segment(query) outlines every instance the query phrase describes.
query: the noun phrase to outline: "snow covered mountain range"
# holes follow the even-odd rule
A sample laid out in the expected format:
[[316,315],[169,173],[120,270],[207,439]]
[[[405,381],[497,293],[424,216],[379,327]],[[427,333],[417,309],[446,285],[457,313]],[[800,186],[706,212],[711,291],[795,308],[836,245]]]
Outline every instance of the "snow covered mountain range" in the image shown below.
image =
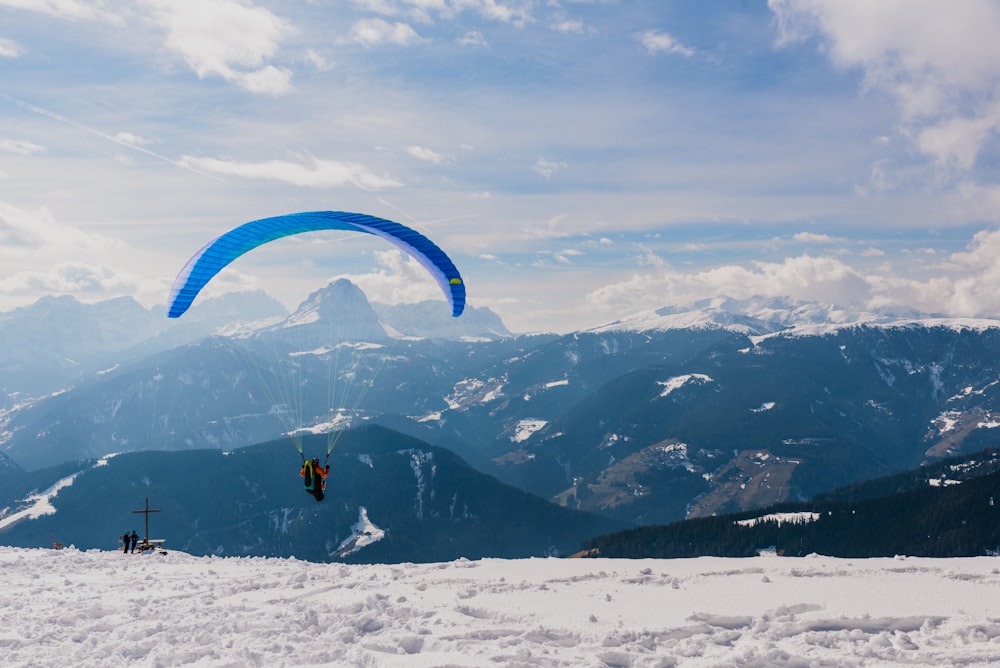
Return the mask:
[[722,296],[695,302],[685,306],[670,306],[635,314],[624,319],[586,330],[593,333],[617,331],[659,331],[682,329],[707,329],[720,328],[754,337],[773,335],[817,335],[834,333],[845,328],[864,326],[913,326],[981,329],[1000,326],[1000,321],[989,319],[951,318],[899,308],[863,310],[847,308],[836,305],[797,301],[782,297],[757,297],[740,300]]
[[[944,319],[917,313],[861,312],[782,299],[712,299],[685,307],[667,307],[573,334],[514,335],[487,309],[473,309],[453,320],[435,302],[401,307],[371,306],[355,286],[342,281],[313,294],[294,314],[284,314],[262,295],[255,295],[253,316],[237,322],[243,296],[204,304],[177,322],[147,325],[140,308],[134,325],[87,337],[44,338],[40,318],[45,303],[3,315],[0,340],[12,340],[33,321],[39,346],[22,333],[23,367],[55,369],[42,392],[12,371],[0,376],[8,397],[0,418],[0,450],[17,470],[33,471],[119,452],[206,449],[224,451],[294,435],[331,433],[350,424],[377,423],[455,453],[480,471],[560,505],[631,523],[659,523],[804,499],[836,487],[919,466],[923,462],[1000,444],[1000,321]],[[67,312],[86,314],[88,308],[66,302]]]
[[470,307],[460,320],[440,317],[447,310],[443,302],[432,301],[395,306],[369,305],[362,292],[347,281],[339,281],[311,295],[292,315],[278,302],[262,292],[235,293],[197,303],[182,319],[167,319],[164,307],[145,308],[128,297],[86,305],[69,296],[42,298],[33,305],[0,314],[0,408],[60,391],[90,374],[188,344],[210,335],[247,336],[261,329],[292,328],[322,319],[328,323],[337,322],[339,338],[364,340],[388,338],[390,332],[396,337],[459,339],[464,337],[487,340],[511,335],[496,315],[487,309]]

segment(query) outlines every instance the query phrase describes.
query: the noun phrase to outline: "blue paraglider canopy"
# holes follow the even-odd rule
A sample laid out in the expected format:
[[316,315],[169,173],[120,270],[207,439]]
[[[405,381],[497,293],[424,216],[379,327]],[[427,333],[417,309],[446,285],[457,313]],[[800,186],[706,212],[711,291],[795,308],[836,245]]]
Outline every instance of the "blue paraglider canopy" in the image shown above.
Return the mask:
[[175,319],[186,312],[201,289],[223,268],[242,255],[266,243],[287,236],[318,230],[339,230],[363,232],[381,237],[417,259],[437,281],[452,309],[452,316],[457,317],[463,312],[465,304],[465,286],[461,276],[450,258],[435,244],[417,231],[392,221],[360,213],[323,211],[297,213],[262,219],[246,223],[223,234],[211,241],[190,259],[175,279],[168,302],[168,316]]

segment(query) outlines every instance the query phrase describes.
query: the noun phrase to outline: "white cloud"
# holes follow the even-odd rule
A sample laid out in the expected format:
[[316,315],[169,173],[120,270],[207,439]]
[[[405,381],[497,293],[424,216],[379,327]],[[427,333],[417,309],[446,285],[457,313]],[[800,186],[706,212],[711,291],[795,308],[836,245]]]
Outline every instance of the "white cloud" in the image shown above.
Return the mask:
[[511,3],[501,3],[494,0],[453,0],[453,5],[457,7],[469,6],[475,8],[484,17],[493,20],[511,23],[516,26],[522,26],[531,20],[530,5],[525,3],[517,6]]
[[401,11],[397,4],[391,0],[353,0],[353,3],[363,10],[368,12],[377,13],[385,15],[396,15]]
[[117,9],[116,5],[97,0],[0,0],[0,5],[17,9],[31,11],[67,20],[86,20],[102,22],[117,26],[124,26],[125,22]]
[[651,54],[662,52],[690,57],[694,55],[694,50],[681,44],[673,37],[667,33],[654,30],[649,30],[636,35],[636,37],[647,51]]
[[547,180],[549,180],[555,173],[557,171],[567,166],[566,162],[558,162],[547,160],[541,157],[539,157],[532,169],[538,174]]
[[836,65],[863,70],[867,87],[887,92],[897,101],[904,125],[903,135],[912,138],[918,149],[941,164],[969,170],[986,141],[994,137],[1000,127],[1000,6],[992,0],[967,0],[945,4],[934,0],[840,0],[828,3],[822,0],[768,0],[779,26],[778,46],[789,46],[818,33],[830,58]]
[[379,46],[383,44],[393,44],[401,46],[409,46],[426,41],[408,24],[400,22],[391,23],[379,18],[359,20],[352,26],[350,39],[367,47]]
[[371,301],[389,304],[412,303],[430,299],[443,299],[441,289],[423,266],[411,256],[396,249],[373,252],[377,267],[371,273],[336,276],[331,279],[346,278],[358,285]]
[[142,290],[143,279],[134,275],[120,274],[108,265],[102,264],[96,266],[78,262],[69,261],[56,264],[46,271],[22,271],[0,280],[0,294],[7,296],[36,295],[40,293],[86,295],[105,297],[119,295],[134,294]]
[[522,26],[531,19],[531,1],[523,1],[514,3],[491,0],[353,0],[354,4],[366,11],[387,16],[410,16],[422,23],[433,23],[433,15],[446,19],[454,19],[461,11],[469,10],[477,13],[483,17],[495,21],[511,23],[517,26]]
[[953,215],[960,219],[985,220],[1000,222],[1000,185],[992,184],[982,185],[967,181],[960,184],[957,190],[957,196],[953,198],[954,211]]
[[642,244],[634,244],[639,251],[639,255],[636,261],[639,266],[649,266],[659,268],[667,267],[667,262],[648,247]]
[[697,272],[682,272],[669,267],[647,273],[635,274],[628,280],[598,289],[587,295],[588,303],[606,313],[626,313],[655,308],[671,303],[688,303],[705,297],[723,294],[738,298],[748,298],[754,296],[789,296],[793,298],[839,304],[865,303],[872,296],[872,285],[865,276],[837,259],[804,255],[775,263],[755,262],[748,266],[728,265]]
[[[895,266],[889,261],[867,268],[854,267],[839,258],[804,254],[775,262],[724,265],[699,271],[683,271],[662,263],[653,264],[650,271],[636,273],[625,280],[596,289],[586,295],[586,302],[596,314],[610,314],[616,317],[669,304],[683,304],[722,294],[736,298],[759,296],[781,296],[857,308],[910,307],[926,312],[961,317],[1000,317],[1000,293],[994,287],[1000,283],[1000,230],[986,230],[976,234],[965,251],[954,253],[933,265],[911,262]],[[862,259],[885,257],[882,251],[871,247],[861,254]]]
[[1000,106],[976,118],[950,118],[920,130],[915,139],[916,146],[924,153],[935,158],[941,164],[967,170],[972,169],[981,148],[1000,126]]
[[322,72],[331,70],[334,68],[334,64],[321,54],[313,49],[307,49],[305,53],[305,60],[317,70]]
[[585,27],[582,21],[571,19],[566,19],[555,22],[550,27],[557,32],[568,34],[581,34],[585,32]]
[[111,238],[86,232],[78,228],[58,223],[52,214],[46,209],[26,210],[0,201],[0,256],[23,258],[25,253],[36,253],[42,251],[99,251],[116,249],[121,245]]
[[145,138],[130,132],[125,131],[117,133],[114,137],[114,140],[119,143],[134,146],[138,146],[156,143],[155,140]]
[[0,151],[5,151],[22,155],[28,155],[43,151],[43,147],[26,140],[15,140],[0,138]]
[[267,60],[275,56],[282,40],[293,33],[291,25],[266,9],[234,0],[201,0],[197,3],[172,0],[144,0],[151,11],[151,19],[167,32],[166,43],[168,48],[180,54],[199,77],[219,76],[254,93],[281,94],[291,90],[292,73],[288,69],[267,64]]
[[417,159],[422,161],[429,162],[433,164],[441,164],[444,158],[441,154],[429,148],[414,145],[407,148],[408,154]]
[[857,193],[862,195],[875,194],[881,194],[891,189],[895,184],[895,178],[888,166],[889,162],[885,159],[881,159],[874,162],[871,166],[867,183],[858,185],[854,188]]
[[376,175],[364,166],[358,164],[312,158],[306,163],[277,160],[257,162],[239,162],[219,159],[184,156],[179,162],[182,166],[202,172],[246,178],[278,181],[297,186],[315,188],[323,188],[353,185],[364,190],[380,190],[398,187],[400,183],[388,177]]
[[562,264],[571,264],[574,257],[579,257],[585,255],[585,252],[572,248],[568,248],[556,252],[552,255],[556,261]]
[[102,298],[143,293],[162,295],[166,287],[155,280],[120,272],[105,261],[91,258],[119,257],[127,246],[119,240],[58,222],[46,209],[28,210],[0,201],[0,263],[5,268],[0,277],[0,297],[6,297],[4,304],[21,302],[26,298],[36,299],[41,294],[70,294]]
[[820,234],[808,232],[801,232],[795,234],[793,237],[795,241],[802,243],[829,244],[837,242],[837,240],[825,234]]
[[292,71],[286,68],[268,65],[259,69],[246,72],[237,72],[230,80],[253,93],[275,95],[285,93],[291,90]]
[[5,38],[0,38],[0,57],[15,58],[21,54],[21,48],[19,44],[13,40]]
[[352,0],[356,5],[364,11],[389,16],[407,16],[420,23],[425,24],[433,23],[432,13],[436,13],[441,16],[450,18],[455,15],[447,0]]
[[614,242],[610,239],[606,237],[601,237],[596,239],[588,239],[583,241],[581,245],[586,248],[591,249],[607,249],[614,245]]
[[477,30],[473,30],[468,32],[460,38],[458,38],[457,43],[463,46],[476,46],[486,48],[489,46],[483,34]]

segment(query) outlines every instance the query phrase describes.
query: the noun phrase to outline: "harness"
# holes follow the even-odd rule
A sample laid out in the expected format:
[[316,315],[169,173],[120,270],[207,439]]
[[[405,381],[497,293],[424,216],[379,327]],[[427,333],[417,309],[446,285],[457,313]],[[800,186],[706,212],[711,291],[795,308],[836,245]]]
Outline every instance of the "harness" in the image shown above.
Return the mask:
[[312,492],[315,488],[316,482],[316,477],[312,460],[308,460],[304,462],[304,479],[305,489]]

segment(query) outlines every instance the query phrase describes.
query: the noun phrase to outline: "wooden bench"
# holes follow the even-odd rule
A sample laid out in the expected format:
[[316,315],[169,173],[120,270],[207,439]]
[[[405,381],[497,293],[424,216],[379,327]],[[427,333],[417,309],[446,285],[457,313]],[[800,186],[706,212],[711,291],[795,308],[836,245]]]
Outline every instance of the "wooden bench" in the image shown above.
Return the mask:
[[157,550],[162,554],[166,554],[166,551],[163,546],[165,539],[145,539],[136,546],[141,554],[150,550]]

